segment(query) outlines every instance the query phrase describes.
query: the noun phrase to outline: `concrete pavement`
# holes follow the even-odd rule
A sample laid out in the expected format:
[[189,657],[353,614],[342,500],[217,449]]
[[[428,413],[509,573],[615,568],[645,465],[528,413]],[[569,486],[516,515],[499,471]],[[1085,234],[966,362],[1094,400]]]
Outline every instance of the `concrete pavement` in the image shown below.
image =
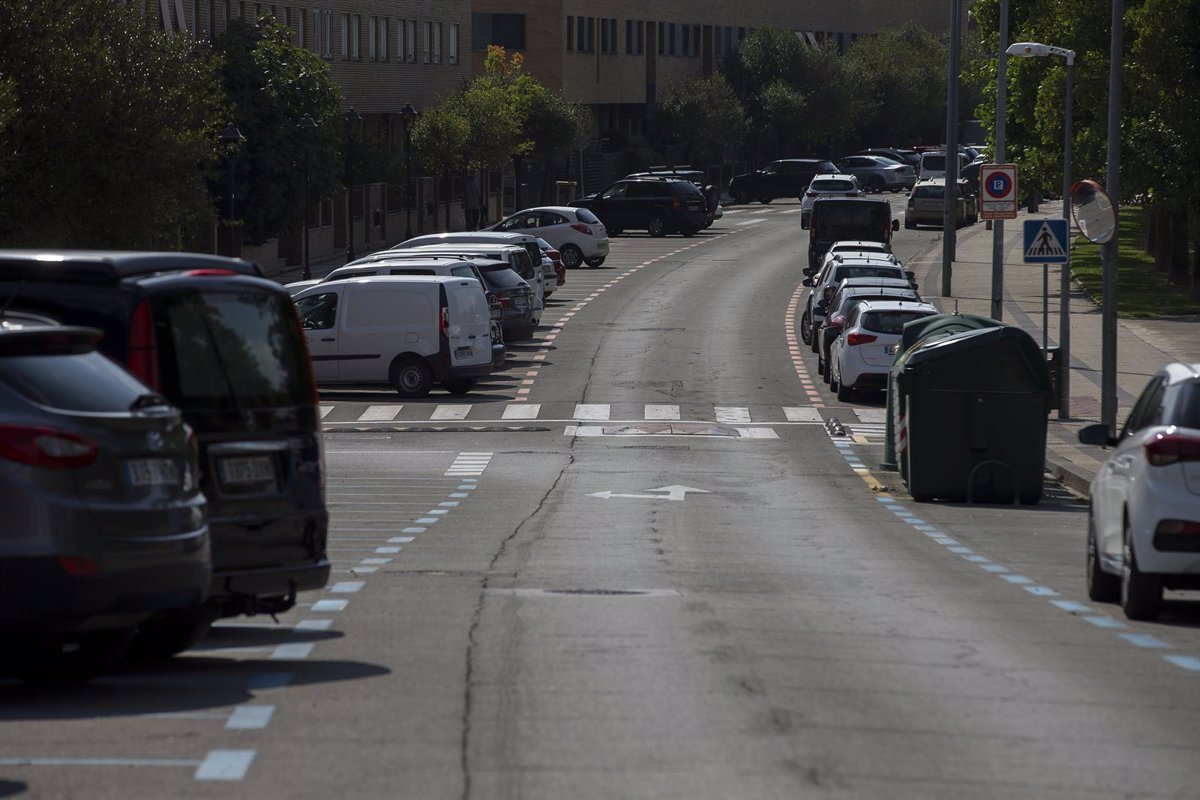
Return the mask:
[[[1106,458],[1105,449],[1078,444],[1077,433],[1084,426],[1101,421],[1101,308],[1074,283],[1070,301],[1071,346],[1069,419],[1058,419],[1058,412],[1052,412],[1047,439],[1047,469],[1072,488],[1086,494],[1090,480]],[[1164,364],[1174,361],[1200,363],[1200,320],[1189,318],[1158,320],[1120,319],[1118,323],[1117,344],[1118,424],[1122,423],[1150,377]],[[934,296],[941,286],[941,247],[934,249],[924,260],[912,266],[921,273],[931,301],[944,310],[990,316],[993,234],[982,222],[958,232],[956,259],[952,266],[952,294],[947,297]],[[1023,328],[1041,344],[1043,291],[1042,267],[1023,263],[1023,220],[1061,217],[1058,204],[1045,204],[1040,212],[1021,211],[1018,219],[1006,222],[1004,234],[1004,322]],[[1060,266],[1051,264],[1049,271],[1048,343],[1051,347],[1058,345]]]

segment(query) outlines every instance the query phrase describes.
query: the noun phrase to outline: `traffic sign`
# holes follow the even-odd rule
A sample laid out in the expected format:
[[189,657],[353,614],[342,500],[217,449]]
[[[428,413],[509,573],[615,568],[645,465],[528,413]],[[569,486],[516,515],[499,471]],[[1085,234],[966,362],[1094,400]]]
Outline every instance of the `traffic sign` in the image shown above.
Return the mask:
[[1043,220],[1025,220],[1024,225],[1024,262],[1034,264],[1064,264],[1069,262],[1067,221],[1063,219],[1045,219]]
[[1015,164],[983,164],[980,168],[980,183],[981,191],[979,217],[985,219],[1016,219],[1018,210],[1017,168]]

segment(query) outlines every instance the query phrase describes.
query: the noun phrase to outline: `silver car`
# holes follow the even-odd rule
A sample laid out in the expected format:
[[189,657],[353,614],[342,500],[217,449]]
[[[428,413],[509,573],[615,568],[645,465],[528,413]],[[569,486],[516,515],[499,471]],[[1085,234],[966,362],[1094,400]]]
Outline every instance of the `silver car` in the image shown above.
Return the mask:
[[199,487],[196,444],[178,409],[93,348],[102,336],[98,329],[51,325],[30,316],[9,313],[0,318],[0,505],[5,516],[0,542],[0,672],[38,683],[83,682],[117,662],[129,644],[138,625],[160,614],[198,608],[206,598],[212,577],[206,501]]

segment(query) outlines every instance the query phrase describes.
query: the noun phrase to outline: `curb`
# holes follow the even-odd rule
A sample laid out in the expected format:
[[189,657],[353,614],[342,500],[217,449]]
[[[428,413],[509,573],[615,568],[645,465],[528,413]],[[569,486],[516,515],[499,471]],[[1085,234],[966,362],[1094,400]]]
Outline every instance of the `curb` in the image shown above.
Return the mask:
[[1076,465],[1064,460],[1058,459],[1047,454],[1045,461],[1045,468],[1060,482],[1068,488],[1080,494],[1086,498],[1090,498],[1090,484],[1092,476],[1088,474]]

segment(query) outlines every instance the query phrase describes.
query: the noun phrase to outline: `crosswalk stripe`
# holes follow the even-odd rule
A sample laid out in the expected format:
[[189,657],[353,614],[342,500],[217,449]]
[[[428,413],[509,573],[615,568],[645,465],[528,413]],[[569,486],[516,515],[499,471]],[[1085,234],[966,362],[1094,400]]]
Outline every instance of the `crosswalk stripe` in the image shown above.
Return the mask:
[[798,213],[803,209],[795,208],[793,209],[784,210],[779,212],[781,214],[791,214]]
[[520,405],[510,405],[506,407],[502,415],[502,419],[519,420],[526,420],[537,419],[541,409],[541,404],[522,404]]
[[606,421],[610,419],[610,404],[576,404],[573,418],[579,420],[597,420]]
[[447,404],[445,405],[438,405],[434,410],[430,418],[433,420],[461,420],[466,418],[472,407],[472,404]]
[[886,423],[886,409],[879,409],[859,408],[854,410],[856,415],[863,423]]
[[787,420],[790,422],[820,422],[822,419],[819,410],[810,406],[804,406],[802,407],[784,407],[783,410]]
[[714,407],[715,418],[717,422],[726,423],[751,422],[749,409],[745,407],[718,407]]
[[328,404],[322,404],[319,406],[320,412],[320,416],[322,420],[334,409],[334,405]]
[[661,405],[649,404],[645,406],[644,417],[647,420],[680,420],[680,409],[678,405]]
[[403,405],[370,405],[366,409],[359,417],[359,421],[393,421],[403,408]]

